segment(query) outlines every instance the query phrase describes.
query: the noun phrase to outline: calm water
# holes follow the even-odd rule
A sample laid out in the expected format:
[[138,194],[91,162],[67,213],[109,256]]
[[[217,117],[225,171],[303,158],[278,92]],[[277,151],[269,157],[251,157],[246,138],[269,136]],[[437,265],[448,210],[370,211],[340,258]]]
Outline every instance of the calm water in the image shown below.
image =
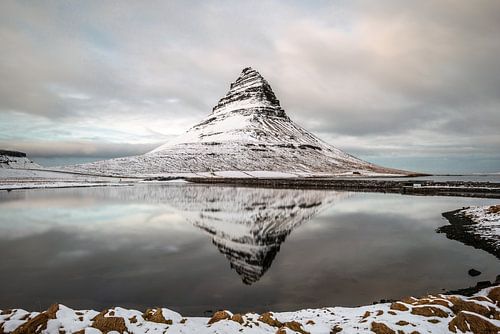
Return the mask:
[[[37,190],[0,192],[0,308],[19,307],[38,311],[57,301],[75,308],[102,308],[112,306],[143,308],[160,305],[191,315],[202,315],[205,311],[226,308],[236,311],[292,310],[308,307],[367,304],[380,299],[422,294],[470,286],[481,280],[492,280],[500,271],[500,262],[490,254],[448,239],[434,230],[448,222],[441,217],[442,212],[469,205],[497,203],[497,200],[465,198],[409,196],[386,194],[301,190],[280,190],[225,187],[144,185],[131,187]],[[466,274],[471,267],[482,271],[482,276],[471,278]]]

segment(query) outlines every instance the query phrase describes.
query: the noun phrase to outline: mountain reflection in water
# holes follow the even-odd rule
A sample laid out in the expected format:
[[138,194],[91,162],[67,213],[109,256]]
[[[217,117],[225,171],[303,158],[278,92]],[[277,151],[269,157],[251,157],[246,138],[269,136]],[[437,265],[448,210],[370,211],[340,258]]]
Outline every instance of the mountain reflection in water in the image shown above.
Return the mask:
[[222,187],[172,187],[169,192],[168,203],[180,211],[181,215],[191,222],[195,226],[205,231],[212,236],[213,243],[229,261],[233,269],[241,276],[243,283],[250,285],[258,281],[270,267],[283,242],[293,229],[308,221],[322,210],[332,205],[334,201],[346,197],[348,193],[343,193],[328,191],[310,191],[286,189],[230,188]]

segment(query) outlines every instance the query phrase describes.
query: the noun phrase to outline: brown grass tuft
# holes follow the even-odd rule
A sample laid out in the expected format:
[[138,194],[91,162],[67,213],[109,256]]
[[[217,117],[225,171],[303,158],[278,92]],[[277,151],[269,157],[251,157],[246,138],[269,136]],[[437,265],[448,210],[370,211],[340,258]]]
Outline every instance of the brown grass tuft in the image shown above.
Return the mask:
[[494,288],[488,293],[487,297],[491,299],[497,306],[500,306],[500,286]]
[[147,309],[143,316],[145,320],[157,323],[161,323],[169,325],[173,325],[173,321],[169,319],[165,319],[163,315],[161,307],[156,309]]
[[469,331],[475,334],[499,334],[500,328],[487,320],[481,317],[468,313],[463,312],[459,312],[450,322],[448,328],[452,333],[457,333],[457,329],[464,333]]
[[281,322],[274,318],[273,319],[273,314],[270,312],[265,312],[267,313],[263,313],[258,319],[258,321],[265,323],[273,327],[282,327],[283,325]]
[[56,318],[56,313],[59,308],[59,304],[54,304],[45,311],[39,314],[33,318],[29,320],[14,330],[11,334],[29,334],[40,333],[46,329],[48,320]]
[[489,207],[487,211],[487,212],[492,214],[495,213],[499,213],[500,211],[500,204],[498,205],[494,205]]
[[116,331],[120,333],[127,331],[127,326],[126,328],[125,320],[121,317],[106,317],[107,310],[104,310],[91,320],[93,320],[91,327],[98,329],[105,334],[111,331]]
[[417,307],[413,307],[411,311],[411,314],[418,315],[426,317],[432,317],[436,316],[437,317],[446,318],[448,317],[448,313],[439,308],[431,306],[421,306]]
[[234,314],[231,318],[231,320],[240,324],[243,324],[244,322],[243,316],[240,314]]
[[393,310],[403,311],[407,311],[410,309],[403,304],[399,302],[395,302],[391,304],[390,309]]
[[296,332],[303,334],[309,334],[309,332],[305,331],[302,327],[302,326],[303,325],[296,321],[292,321],[288,322],[285,322],[283,326],[288,328]]
[[231,316],[225,311],[217,311],[208,322],[208,324],[212,324],[222,320],[226,320],[231,318]]
[[375,333],[378,334],[394,334],[397,333],[386,325],[382,323],[378,323],[374,321],[371,323],[371,327],[370,330]]
[[450,296],[449,299],[452,304],[453,304],[452,309],[456,314],[460,312],[461,311],[466,311],[483,315],[483,316],[488,317],[491,315],[491,310],[486,307],[476,303],[472,301],[466,301],[460,298],[454,296]]

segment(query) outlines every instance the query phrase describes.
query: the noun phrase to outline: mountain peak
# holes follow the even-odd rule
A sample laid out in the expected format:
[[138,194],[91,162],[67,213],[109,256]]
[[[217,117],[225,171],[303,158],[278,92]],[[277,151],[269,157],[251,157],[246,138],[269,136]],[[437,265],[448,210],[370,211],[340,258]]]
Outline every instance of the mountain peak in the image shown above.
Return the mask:
[[286,118],[286,115],[268,82],[263,77],[258,71],[250,67],[246,67],[242,71],[240,75],[235,81],[231,83],[229,91],[218,103],[213,109],[212,114],[223,114],[235,112],[246,114],[253,113]]

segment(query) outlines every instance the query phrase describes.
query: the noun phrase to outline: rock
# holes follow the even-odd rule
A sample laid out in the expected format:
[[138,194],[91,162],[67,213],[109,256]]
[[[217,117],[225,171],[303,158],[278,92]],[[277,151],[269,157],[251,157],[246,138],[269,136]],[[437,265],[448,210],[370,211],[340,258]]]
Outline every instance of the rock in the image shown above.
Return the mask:
[[489,281],[479,281],[478,283],[477,281],[476,287],[479,289],[487,288],[488,287],[492,285],[493,284]]
[[469,270],[468,273],[470,276],[475,277],[480,275],[481,273],[481,272],[472,268],[472,269]]
[[330,334],[336,334],[342,331],[344,329],[338,325],[336,325],[331,329]]

